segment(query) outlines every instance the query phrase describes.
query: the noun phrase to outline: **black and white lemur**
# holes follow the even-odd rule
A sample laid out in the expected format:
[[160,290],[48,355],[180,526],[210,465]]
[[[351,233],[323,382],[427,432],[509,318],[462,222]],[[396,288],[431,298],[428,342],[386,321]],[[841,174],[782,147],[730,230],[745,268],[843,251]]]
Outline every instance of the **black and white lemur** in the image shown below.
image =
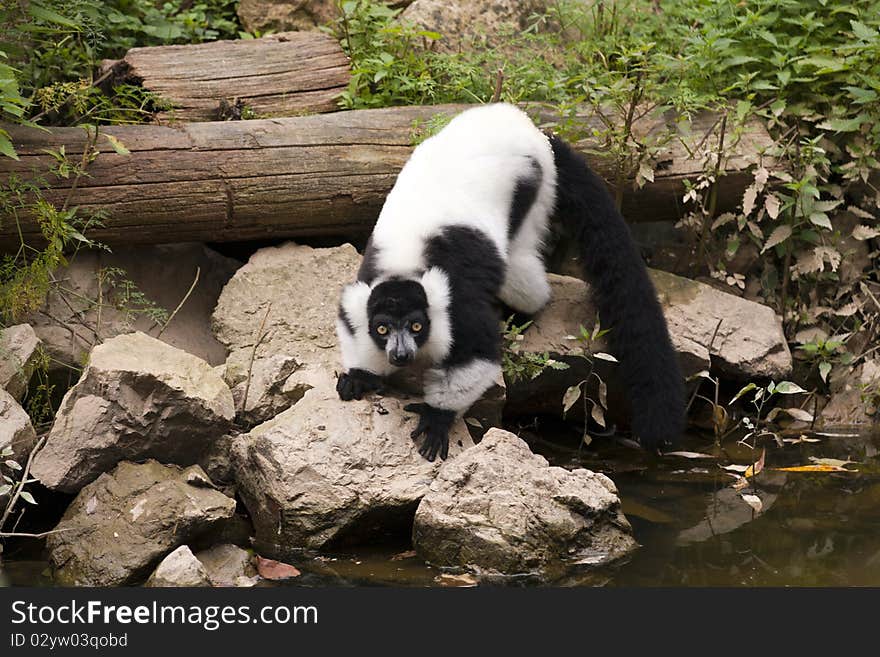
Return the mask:
[[584,159],[561,139],[543,134],[522,111],[508,104],[493,104],[466,110],[415,149],[387,197],[367,247],[356,281],[343,289],[337,328],[344,368],[336,388],[342,400],[357,399],[382,387],[383,377],[418,360],[424,365],[424,402],[405,407],[421,417],[411,437],[426,436],[419,452],[430,461],[448,456],[448,434],[455,419],[480,398],[501,372],[500,301],[517,312],[532,315],[546,304],[551,296],[541,252],[551,218],[558,215],[581,246],[584,268],[592,286],[602,325],[609,328],[610,349],[618,358],[633,410],[632,430],[646,449],[675,441],[684,425],[684,388],[677,360],[656,294],[634,242],[603,181],[589,169]]

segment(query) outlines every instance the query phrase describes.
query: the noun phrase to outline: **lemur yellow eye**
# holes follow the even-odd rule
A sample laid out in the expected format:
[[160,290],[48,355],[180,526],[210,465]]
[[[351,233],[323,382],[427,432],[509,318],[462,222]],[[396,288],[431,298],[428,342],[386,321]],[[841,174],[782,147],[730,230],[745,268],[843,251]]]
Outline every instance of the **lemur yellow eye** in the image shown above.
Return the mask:
[[377,333],[380,335],[385,335],[389,332],[387,326],[383,325],[379,325],[376,329]]
[[412,322],[411,329],[412,331],[417,333],[421,331],[423,327],[422,328],[422,324],[418,322],[414,322],[413,324]]

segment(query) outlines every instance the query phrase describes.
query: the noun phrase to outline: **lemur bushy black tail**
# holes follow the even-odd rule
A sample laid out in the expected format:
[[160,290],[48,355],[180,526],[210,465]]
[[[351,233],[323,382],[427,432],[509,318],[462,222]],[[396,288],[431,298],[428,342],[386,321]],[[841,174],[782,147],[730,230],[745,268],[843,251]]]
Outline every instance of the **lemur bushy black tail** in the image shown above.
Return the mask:
[[645,448],[652,448],[674,442],[680,437],[685,425],[684,383],[656,292],[628,228],[603,180],[590,169],[584,158],[558,137],[550,137],[558,175],[556,214],[580,246],[584,270],[591,285],[602,326],[611,329],[607,335],[611,350],[619,360],[632,408],[632,430]]

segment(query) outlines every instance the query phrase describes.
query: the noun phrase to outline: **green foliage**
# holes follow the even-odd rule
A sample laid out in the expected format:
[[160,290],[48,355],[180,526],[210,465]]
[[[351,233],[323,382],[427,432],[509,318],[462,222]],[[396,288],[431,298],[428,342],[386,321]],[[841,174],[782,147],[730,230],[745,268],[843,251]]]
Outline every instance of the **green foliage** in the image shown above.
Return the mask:
[[504,339],[504,346],[502,352],[502,371],[506,380],[511,383],[535,379],[546,369],[563,370],[568,369],[568,365],[551,358],[548,352],[541,353],[523,352],[520,343],[525,339],[523,334],[533,322],[529,321],[521,325],[515,325],[511,316],[505,324],[503,335]]
[[[106,93],[95,85],[97,69],[102,60],[122,57],[130,47],[180,43],[194,43],[222,38],[233,38],[240,32],[234,0],[176,0],[165,2],[146,0],[42,0],[0,5],[0,24],[5,25],[0,40],[0,51],[8,57],[9,65],[0,67],[0,119],[19,119],[40,114],[44,122],[65,125],[88,123],[121,123],[143,121],[161,106],[155,95],[133,85],[115,85]],[[0,134],[0,152],[4,152],[2,138]]]
[[[349,108],[425,103],[489,101],[495,93],[496,71],[503,69],[502,100],[552,103],[564,118],[554,127],[566,137],[582,137],[585,125],[573,112],[587,108],[601,123],[588,131],[599,151],[614,160],[618,204],[628,179],[641,186],[653,182],[654,157],[668,142],[679,140],[687,125],[679,122],[649,135],[634,135],[633,124],[642,116],[674,110],[683,117],[703,108],[715,109],[722,116],[700,143],[716,145],[692,156],[705,162],[705,173],[693,182],[684,200],[689,211],[680,225],[693,233],[697,268],[743,290],[755,272],[731,270],[731,263],[744,246],[755,245],[761,257],[760,288],[766,302],[774,304],[792,329],[857,300],[854,286],[840,294],[837,268],[844,255],[836,247],[843,235],[835,222],[836,212],[845,207],[847,187],[857,182],[868,188],[868,206],[880,204],[880,191],[871,186],[870,173],[880,167],[880,11],[876,0],[861,0],[844,4],[820,0],[759,0],[742,4],[719,0],[677,0],[646,12],[644,2],[554,2],[546,14],[532,17],[532,26],[524,32],[491,34],[489,40],[476,39],[457,52],[439,52],[444,37],[396,20],[397,12],[370,0],[342,2],[342,15],[334,29],[353,62],[354,76],[342,104]],[[760,116],[777,141],[766,154],[737,212],[717,213],[719,178],[748,121]],[[865,221],[862,234],[875,230],[877,213],[855,207]]]
[[[17,77],[17,71],[6,63],[7,56],[5,52],[0,51],[0,122],[21,122],[28,102],[21,94]],[[0,155],[18,159],[8,133],[0,128]]]
[[[156,325],[164,325],[169,319],[167,310],[159,306],[138,289],[137,285],[129,279],[125,271],[115,267],[103,267],[97,272],[98,286],[101,296],[96,300],[90,300],[90,304],[99,312],[105,307],[111,307],[122,314],[122,323],[130,326],[140,317],[145,317]],[[104,298],[104,290],[107,290],[107,299]]]
[[497,70],[503,67],[505,71],[504,99],[512,101],[531,100],[564,101],[567,70],[559,68],[545,50],[548,44],[531,33],[502,35],[517,46],[528,44],[528,50],[510,48],[504,52],[481,48],[467,54],[436,52],[434,45],[443,35],[394,20],[399,11],[370,0],[349,0],[340,4],[340,17],[333,27],[333,31],[352,60],[352,80],[342,99],[345,109],[453,102],[486,102],[493,97]]

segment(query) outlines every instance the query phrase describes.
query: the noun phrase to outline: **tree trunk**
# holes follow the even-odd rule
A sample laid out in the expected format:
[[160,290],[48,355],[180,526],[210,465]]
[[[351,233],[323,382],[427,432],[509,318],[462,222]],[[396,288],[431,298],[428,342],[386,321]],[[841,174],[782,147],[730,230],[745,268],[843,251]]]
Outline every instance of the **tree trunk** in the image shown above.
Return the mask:
[[[89,237],[108,244],[163,243],[186,241],[223,241],[329,235],[362,236],[370,231],[386,195],[413,147],[419,128],[438,113],[453,114],[465,107],[450,105],[363,110],[278,119],[178,124],[172,127],[150,125],[102,127],[96,143],[100,153],[75,185],[73,178],[54,180],[44,194],[51,201],[80,207],[83,212],[105,210],[104,226],[90,229]],[[694,179],[706,167],[705,161],[690,156],[684,148],[671,145],[660,153],[652,182],[639,189],[627,181],[622,211],[629,221],[655,221],[679,218],[685,179]],[[58,128],[49,133],[35,129],[6,126],[22,159],[0,158],[0,184],[14,174],[27,178],[37,172],[44,177],[52,158],[44,152],[64,147],[66,154],[78,160],[88,140],[83,128]],[[753,176],[747,170],[759,148],[771,142],[763,128],[753,127],[739,143],[738,153],[723,162],[727,174],[719,179],[718,212],[735,207]],[[19,232],[27,243],[40,243],[40,231],[32,217],[20,215],[17,221],[10,217],[0,219],[0,249],[18,248]],[[614,160],[588,152],[588,160],[608,180],[616,179]],[[130,152],[130,156],[114,153],[107,135],[117,138]],[[694,126],[709,126],[716,122],[712,115],[696,118]]]
[[197,121],[300,115],[338,110],[338,99],[350,80],[348,59],[333,36],[314,31],[281,33],[253,40],[219,41],[194,45],[175,45],[130,49],[120,64],[124,76],[138,80],[145,89],[156,93],[171,104],[172,109],[157,114],[157,122],[164,123],[170,120]]

